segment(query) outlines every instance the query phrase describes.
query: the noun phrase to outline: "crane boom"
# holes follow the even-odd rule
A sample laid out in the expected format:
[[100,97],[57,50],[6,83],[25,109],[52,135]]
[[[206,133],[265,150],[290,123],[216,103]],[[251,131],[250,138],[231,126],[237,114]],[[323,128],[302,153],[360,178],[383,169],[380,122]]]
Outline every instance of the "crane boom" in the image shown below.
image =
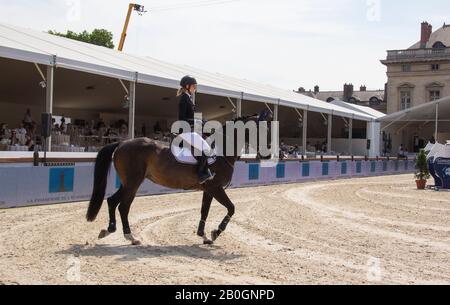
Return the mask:
[[144,8],[144,6],[138,4],[130,3],[129,6],[125,22],[118,49],[120,51],[122,51],[124,46],[127,34],[127,32],[129,24],[133,10],[138,12],[139,15],[141,15],[146,12]]

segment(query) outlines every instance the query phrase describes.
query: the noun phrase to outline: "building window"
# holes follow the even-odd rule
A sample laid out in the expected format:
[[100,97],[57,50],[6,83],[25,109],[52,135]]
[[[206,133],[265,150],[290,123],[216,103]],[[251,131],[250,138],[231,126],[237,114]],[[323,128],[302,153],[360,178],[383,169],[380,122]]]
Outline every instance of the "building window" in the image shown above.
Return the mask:
[[447,47],[441,42],[441,41],[437,41],[433,46],[434,49],[442,49]]
[[381,100],[376,97],[372,97],[369,102],[370,106],[377,106],[381,105]]
[[411,72],[411,65],[409,64],[405,64],[403,65],[402,66],[402,71],[405,72]]
[[330,103],[334,101],[335,99],[333,97],[329,97],[327,100],[328,103]]
[[411,108],[411,92],[409,91],[402,91],[400,92],[401,102],[401,110],[403,110]]
[[438,71],[440,69],[440,65],[438,64],[432,64],[431,66],[431,70],[434,71]]
[[438,90],[431,90],[430,93],[430,101],[435,101],[440,99],[440,91]]
[[356,104],[358,103],[358,100],[356,98],[352,97],[349,99],[349,103]]

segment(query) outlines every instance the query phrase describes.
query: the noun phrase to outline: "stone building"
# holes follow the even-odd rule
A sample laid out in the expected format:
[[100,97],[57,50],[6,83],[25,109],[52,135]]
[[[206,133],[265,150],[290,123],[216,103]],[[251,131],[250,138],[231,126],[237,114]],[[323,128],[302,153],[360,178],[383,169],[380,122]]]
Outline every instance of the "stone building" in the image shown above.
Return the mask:
[[421,26],[421,32],[420,41],[411,46],[410,48],[402,50],[394,50],[388,51],[387,58],[381,61],[387,68],[388,83],[387,84],[387,114],[393,113],[450,95],[450,25],[445,24],[435,32],[431,31],[433,26],[424,21]]
[[[391,114],[445,97],[450,96],[450,25],[445,24],[433,33],[433,26],[426,22],[422,22],[420,30],[420,40],[407,49],[387,51],[387,57],[380,62],[387,67],[387,113]],[[386,128],[384,138],[390,141],[381,145],[391,147],[391,154],[395,154],[399,146],[403,144],[409,152],[418,152],[434,135],[434,122],[399,122]],[[442,142],[450,139],[450,127],[448,123],[440,123],[438,140]]]
[[307,91],[303,88],[299,88],[298,93],[302,94],[325,101],[329,103],[335,100],[339,100],[353,104],[370,107],[381,112],[386,113],[387,107],[386,99],[384,90],[367,90],[366,86],[360,86],[359,91],[355,91],[354,84],[344,84],[343,91],[320,91],[319,86],[315,86],[314,91]]

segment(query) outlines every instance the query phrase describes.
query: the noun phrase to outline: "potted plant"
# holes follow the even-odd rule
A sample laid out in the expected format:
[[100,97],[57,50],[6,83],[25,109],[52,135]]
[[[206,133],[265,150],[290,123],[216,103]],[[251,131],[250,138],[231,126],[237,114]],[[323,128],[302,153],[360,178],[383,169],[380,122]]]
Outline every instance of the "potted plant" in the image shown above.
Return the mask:
[[415,175],[417,187],[420,190],[424,190],[426,186],[427,181],[430,177],[428,165],[427,160],[427,158],[424,150],[421,150],[417,157],[415,167],[416,170]]

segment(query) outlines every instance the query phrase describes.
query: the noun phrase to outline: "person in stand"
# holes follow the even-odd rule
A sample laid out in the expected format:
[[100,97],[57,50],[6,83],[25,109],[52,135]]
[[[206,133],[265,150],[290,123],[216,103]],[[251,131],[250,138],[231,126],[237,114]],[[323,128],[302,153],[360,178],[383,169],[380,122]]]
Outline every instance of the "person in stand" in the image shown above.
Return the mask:
[[26,111],[26,113],[24,117],[23,123],[26,128],[31,128],[31,125],[33,121],[32,122],[31,110],[28,108]]
[[[180,88],[178,92],[179,102],[179,121],[184,121],[188,122],[192,127],[195,122],[195,113],[196,109],[194,104],[193,97],[197,89],[198,82],[194,77],[190,76],[184,76],[180,82]],[[203,150],[200,157],[196,157],[198,164],[197,171],[200,184],[205,184],[206,182],[214,179],[215,175],[209,168],[208,159]]]
[[405,145],[401,144],[398,150],[398,158],[401,159],[405,158],[406,156],[404,146]]

